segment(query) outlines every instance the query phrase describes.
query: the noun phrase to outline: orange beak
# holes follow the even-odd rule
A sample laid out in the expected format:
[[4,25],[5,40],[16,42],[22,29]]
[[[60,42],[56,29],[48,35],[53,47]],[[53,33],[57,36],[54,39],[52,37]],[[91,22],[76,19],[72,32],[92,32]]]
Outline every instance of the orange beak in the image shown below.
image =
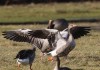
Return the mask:
[[48,61],[53,61],[53,57],[48,57]]

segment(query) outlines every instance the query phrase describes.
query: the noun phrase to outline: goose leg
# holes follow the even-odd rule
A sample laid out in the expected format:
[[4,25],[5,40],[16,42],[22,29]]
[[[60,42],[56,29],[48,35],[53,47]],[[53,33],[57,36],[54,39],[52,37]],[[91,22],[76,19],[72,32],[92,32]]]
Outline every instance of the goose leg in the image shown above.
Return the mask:
[[20,70],[20,64],[18,64],[18,70]]
[[48,60],[50,61],[54,61],[58,58],[54,56],[55,57],[49,57]]
[[60,60],[58,56],[55,56],[56,66],[55,65],[54,70],[63,70],[61,69],[60,68]]
[[41,52],[40,53],[40,57],[42,61],[43,59],[44,54]]
[[32,70],[32,64],[30,64],[30,70]]

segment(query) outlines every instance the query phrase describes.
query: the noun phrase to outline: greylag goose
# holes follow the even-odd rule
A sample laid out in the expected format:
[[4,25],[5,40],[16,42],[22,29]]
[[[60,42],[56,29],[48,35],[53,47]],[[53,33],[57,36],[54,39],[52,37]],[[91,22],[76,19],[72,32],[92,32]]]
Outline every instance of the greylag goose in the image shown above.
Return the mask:
[[21,29],[10,31],[4,31],[3,34],[4,38],[9,39],[15,41],[22,42],[26,42],[30,43],[35,46],[39,48],[42,52],[42,53],[46,53],[53,56],[53,57],[60,56],[67,56],[71,50],[75,47],[75,43],[74,39],[80,38],[80,37],[88,34],[90,30],[90,27],[77,27],[79,26],[71,28],[70,29],[66,29],[62,31],[59,32],[58,30],[54,29],[49,29],[35,30],[25,29]]
[[64,19],[57,19],[55,20],[49,20],[49,22],[47,28],[50,29],[56,29],[60,31],[61,31],[68,27],[69,24],[67,23],[69,22]]
[[[60,59],[59,59],[59,56],[67,56],[69,53],[75,47],[75,42],[74,39],[77,39],[79,37],[79,34],[72,36],[72,34],[74,34],[74,32],[71,32],[71,30],[73,30],[73,29],[71,29],[73,26],[72,27],[70,26],[69,28],[65,29],[63,31],[60,32],[58,31],[58,33],[54,34],[51,33],[51,35],[49,35],[49,38],[52,44],[55,48],[51,51],[49,53],[46,54],[53,56],[51,58],[49,58],[49,60],[53,60],[54,58],[56,58],[56,66],[55,67],[54,70],[71,70],[71,69],[66,68],[66,67],[62,68],[60,67]],[[78,30],[80,32],[80,30]],[[66,30],[68,30],[66,31]],[[82,35],[82,34],[81,34]],[[78,35],[78,36],[77,36]],[[52,58],[53,57],[53,58]]]
[[19,69],[21,64],[24,65],[30,65],[30,70],[32,70],[32,68],[31,67],[35,57],[35,48],[32,49],[20,50],[14,59],[17,59],[18,67]]
[[[46,53],[52,50],[53,49],[51,44],[50,43],[47,38],[48,36],[51,32],[54,33],[58,32],[58,30],[54,29],[43,29],[39,30],[38,28],[38,30],[24,29],[18,29],[18,30],[4,31],[2,35],[4,36],[4,38],[15,41],[20,42],[26,42],[30,43],[35,46],[39,48],[43,53],[46,52]],[[70,28],[70,34],[69,38],[72,39],[72,37],[75,38],[71,41],[74,41],[74,39],[80,38],[80,37],[88,34],[90,30],[90,27],[81,27],[78,26]],[[60,31],[61,34],[63,38],[67,38],[68,32],[69,31],[64,30],[66,31]],[[70,44],[73,45],[74,45],[74,43]]]
[[[68,34],[66,39],[64,39],[59,31],[55,34],[50,33],[52,34],[48,36],[50,37],[49,38],[52,44],[53,47],[54,45],[54,49],[48,53],[47,54],[47,55],[51,55],[53,57],[50,58],[49,56],[48,60],[54,60],[55,57],[56,59],[56,65],[54,69],[55,70],[72,70],[67,68],[68,67],[60,67],[60,62],[59,55],[60,57],[63,56],[67,56],[71,50],[75,47],[75,43],[73,38],[69,31],[69,29],[67,29]],[[64,29],[64,31],[65,31],[65,30]],[[74,43],[74,44],[73,45],[73,43]]]
[[61,32],[66,32],[68,35],[66,37],[62,37],[61,33],[58,31],[57,33],[53,34],[52,33],[49,37],[50,41],[52,44],[53,47],[54,45],[54,49],[48,53],[46,54],[50,54],[54,57],[60,55],[61,56],[65,56],[66,55],[67,56],[70,51],[75,47],[75,42],[73,37],[69,31],[69,28],[68,31],[63,31]]

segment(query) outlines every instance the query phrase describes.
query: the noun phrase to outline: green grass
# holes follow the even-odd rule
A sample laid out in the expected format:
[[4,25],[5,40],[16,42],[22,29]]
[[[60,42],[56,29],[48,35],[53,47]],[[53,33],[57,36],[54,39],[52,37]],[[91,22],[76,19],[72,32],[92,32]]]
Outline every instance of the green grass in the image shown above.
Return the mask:
[[[73,70],[100,70],[100,32],[98,31],[91,31],[89,35],[87,36],[82,37],[76,40],[77,45],[76,46],[74,50],[69,54],[67,59],[63,58],[61,58],[61,66],[66,66],[72,69]],[[22,49],[31,48],[31,45],[27,43],[24,43],[14,42],[3,38],[2,33],[2,31],[9,30],[11,30],[20,28],[24,28],[37,29],[44,28],[48,25],[40,25],[36,24],[38,25],[17,25],[19,26],[14,25],[4,26],[0,26],[0,70],[18,70],[16,62],[17,61],[13,59],[16,55],[17,52]],[[47,61],[47,57],[44,57],[43,61],[40,60],[40,52],[37,48],[36,54],[36,58],[34,62],[32,67],[33,69],[34,70],[53,70],[53,68],[55,64],[54,62]],[[29,66],[23,66],[22,65],[21,70],[29,70]],[[98,25],[94,23],[92,26],[96,26]],[[88,22],[87,25],[89,25]],[[80,23],[79,25],[81,25]]]
[[56,4],[58,3],[44,4],[35,4],[25,5],[21,5],[5,6],[0,6],[0,22],[18,22],[33,21],[40,21],[52,19],[63,18],[69,19],[74,18],[100,18],[100,3],[98,2],[92,2],[94,3],[89,2],[86,2],[82,3],[62,3]]

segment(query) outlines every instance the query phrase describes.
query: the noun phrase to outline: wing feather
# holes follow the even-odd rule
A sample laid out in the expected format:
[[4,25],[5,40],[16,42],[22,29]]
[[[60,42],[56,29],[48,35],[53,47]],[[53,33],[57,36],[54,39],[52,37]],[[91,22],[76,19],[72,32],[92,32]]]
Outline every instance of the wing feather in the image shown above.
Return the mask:
[[50,33],[50,32],[44,29],[40,29],[42,30],[35,30],[29,31],[29,33],[28,34],[32,36],[37,38],[46,39],[47,37]]
[[92,28],[88,27],[76,26],[74,28],[73,26],[70,30],[70,31],[72,34],[74,38],[75,39],[80,38],[80,37],[88,34],[88,32],[89,34],[91,29]]
[[24,29],[17,29],[19,30],[7,31],[2,32],[2,34],[4,37],[4,38],[15,41],[22,42],[30,42],[30,39],[33,37],[37,38],[46,39],[50,33],[51,32],[56,32],[58,30],[52,29],[44,29],[38,30],[40,29],[36,30]]
[[28,31],[24,32],[23,30],[15,30],[13,31],[6,31],[2,32],[2,34],[4,37],[4,38],[15,41],[20,42],[30,42],[30,37],[32,37],[28,35]]
[[22,29],[17,29],[19,30],[6,31],[2,32],[2,34],[4,37],[4,38],[15,41],[20,42],[30,42],[30,39],[33,37],[37,38],[46,39],[50,32],[47,30],[46,29],[36,30]]

